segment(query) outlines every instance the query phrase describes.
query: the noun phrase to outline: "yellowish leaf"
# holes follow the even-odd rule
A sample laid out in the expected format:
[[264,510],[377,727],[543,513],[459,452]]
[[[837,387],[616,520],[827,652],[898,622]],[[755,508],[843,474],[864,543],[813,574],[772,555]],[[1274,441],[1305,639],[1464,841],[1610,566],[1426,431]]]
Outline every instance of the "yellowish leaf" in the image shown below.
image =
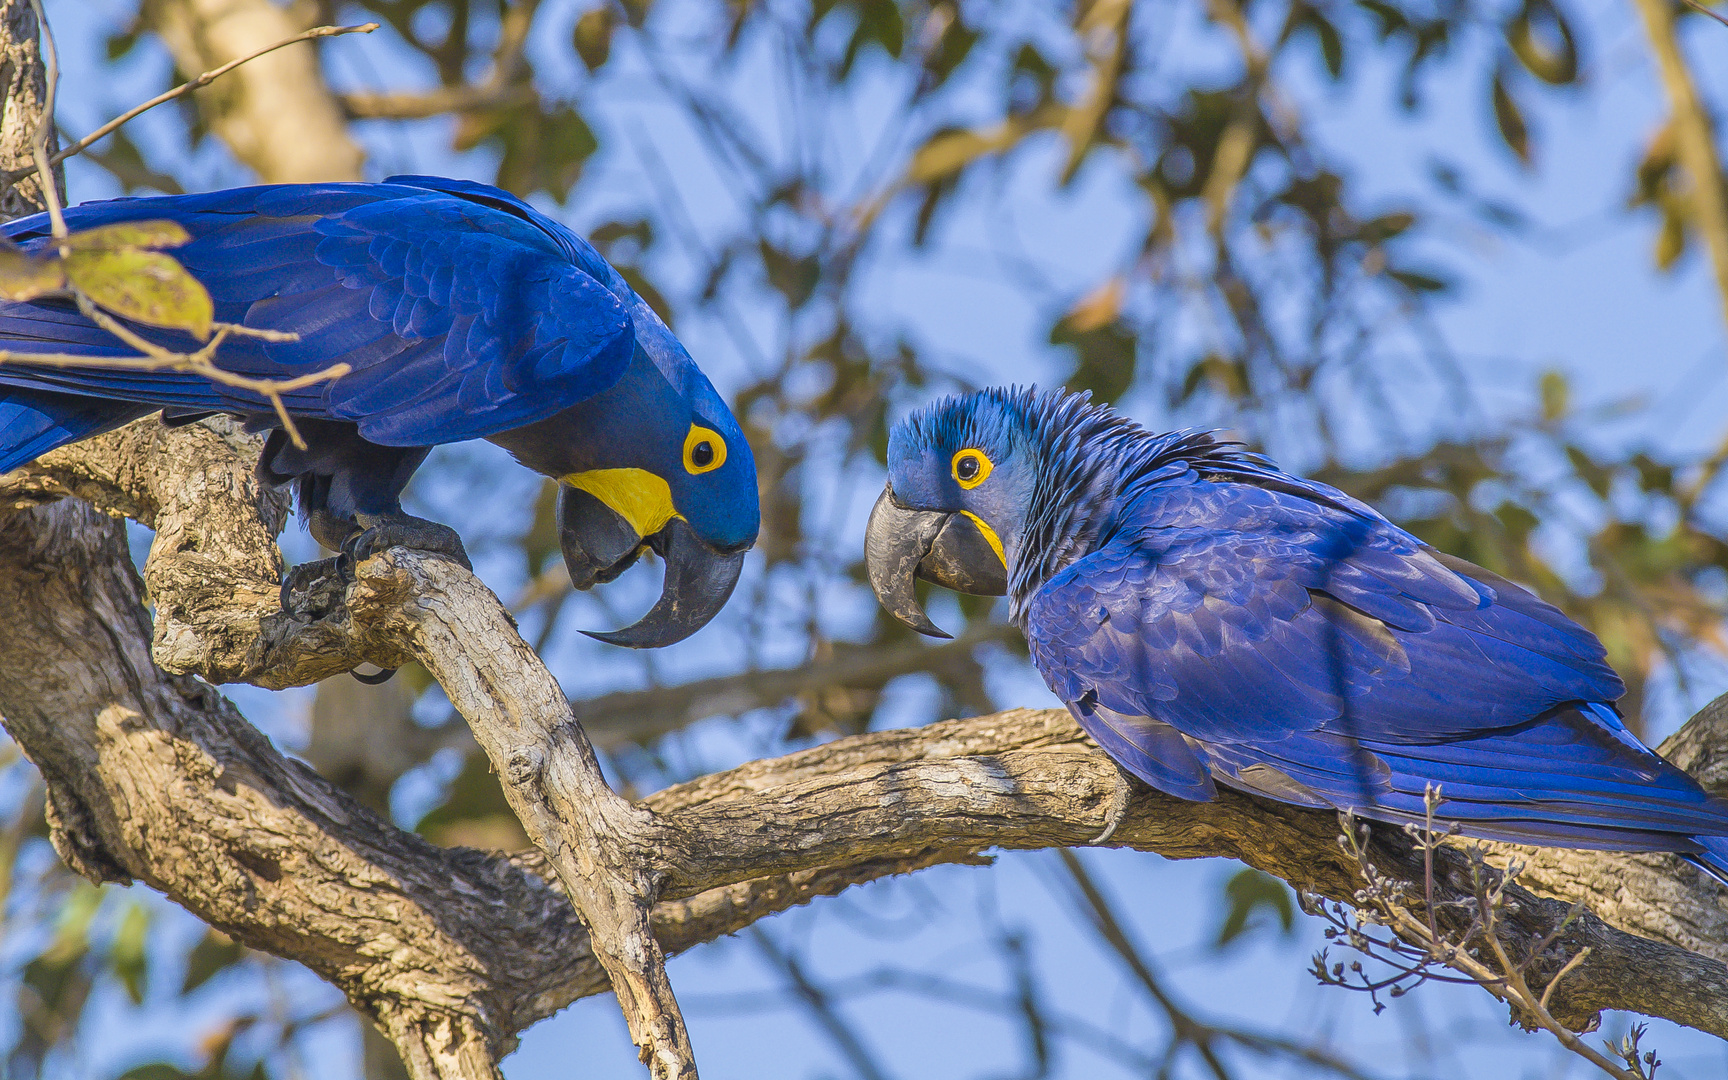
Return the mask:
[[929,183],[952,176],[981,156],[1007,151],[1032,131],[1059,125],[1068,111],[1065,106],[1046,104],[1025,115],[1014,116],[991,128],[946,130],[933,136],[915,153],[906,173],[906,182],[916,184]]
[[1105,282],[1078,302],[1067,314],[1066,321],[1073,330],[1083,333],[1101,328],[1115,321],[1120,313],[1125,293],[1125,281],[1119,277],[1114,277]]
[[180,224],[167,220],[145,220],[119,223],[69,234],[63,242],[64,246],[74,251],[112,251],[130,248],[153,249],[181,246],[189,241],[189,235]]
[[58,258],[33,256],[16,249],[0,249],[0,299],[22,302],[63,289],[65,284],[64,275]]
[[64,260],[67,280],[100,308],[124,318],[149,325],[187,330],[202,340],[208,336],[214,314],[212,301],[206,289],[170,256],[157,252],[130,248],[108,251],[75,251]]

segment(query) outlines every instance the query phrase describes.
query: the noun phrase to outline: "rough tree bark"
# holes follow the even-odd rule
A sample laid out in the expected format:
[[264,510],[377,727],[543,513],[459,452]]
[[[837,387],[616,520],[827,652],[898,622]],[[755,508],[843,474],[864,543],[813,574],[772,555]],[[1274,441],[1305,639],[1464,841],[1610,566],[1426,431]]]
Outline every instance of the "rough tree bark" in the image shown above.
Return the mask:
[[[600,789],[589,746],[561,694],[494,596],[462,569],[401,550],[362,563],[354,586],[290,614],[276,606],[283,502],[251,479],[258,441],[217,420],[170,431],[147,419],[0,478],[0,718],[44,775],[57,851],[91,880],[142,880],[247,945],[300,961],[338,986],[388,1033],[415,1078],[494,1077],[517,1032],[572,1000],[620,982],[647,1001],[668,992],[643,955],[619,957],[620,944],[671,953],[850,884],[943,862],[979,862],[989,849],[1083,844],[1120,817],[1110,843],[1182,857],[1232,855],[1313,892],[1348,901],[1360,883],[1329,816],[1228,794],[1214,804],[1187,804],[1131,784],[1061,713],[1018,711],[845,740],[679,785],[632,805]],[[314,772],[279,755],[209,683],[299,686],[366,661],[392,667],[412,657],[435,672],[492,757],[530,834],[548,853],[514,857],[433,846],[384,822]],[[1560,938],[1569,954],[1588,944],[1591,956],[1558,987],[1553,1011],[1580,1028],[1606,1007],[1632,1009],[1728,1036],[1728,919],[1718,887],[1670,857],[1544,851],[1527,880],[1593,908]],[[1728,703],[1701,712],[1668,748],[1710,784],[1728,775]],[[1569,905],[1516,889],[1505,922],[1515,950],[1559,924]],[[1373,850],[1382,871],[1415,878],[1420,865],[1399,833],[1385,832]],[[132,569],[119,521],[128,515],[157,530],[142,580]],[[1462,858],[1440,859],[1438,899],[1466,896]],[[568,897],[574,895],[609,944],[598,953]],[[676,1031],[643,1038],[682,1054]],[[686,1067],[676,1059],[654,1063],[664,1075]],[[668,1020],[643,1008],[644,1026]]]
[[[258,555],[281,508],[250,485],[252,443],[219,423],[168,430],[147,419],[0,479],[0,505],[14,510],[0,530],[0,713],[48,781],[60,849],[91,877],[144,879],[246,944],[300,960],[335,983],[391,1034],[417,1077],[484,1076],[521,1027],[607,982],[545,859],[437,849],[380,821],[306,768],[280,758],[204,681],[151,664],[142,595],[118,530],[63,494],[133,514],[159,530],[145,573],[158,607],[155,660],[274,686],[302,682],[340,662],[398,663],[414,638],[453,625],[486,626],[479,655],[449,639],[426,656],[462,709],[533,709],[568,724],[549,677],[517,638],[497,600],[452,565],[400,551],[364,564],[344,606],[311,622],[270,611],[274,564]],[[1119,806],[1124,779],[1062,713],[1015,712],[845,740],[684,784],[643,800],[654,826],[655,934],[671,952],[849,883],[945,861],[977,861],[987,849],[1086,843]],[[1632,1009],[1728,1036],[1728,913],[1714,884],[1670,857],[1532,851],[1530,879],[1594,910],[1562,939],[1592,955],[1557,991],[1556,1013],[1582,1027],[1603,1007]],[[1360,883],[1335,842],[1335,818],[1237,796],[1198,806],[1135,787],[1112,843],[1182,857],[1230,854],[1308,890],[1348,900]],[[1699,714],[1667,749],[1711,784],[1728,774],[1728,702]],[[1527,941],[1562,919],[1566,904],[1519,892],[1511,928]],[[1415,877],[1419,865],[1395,833],[1375,850],[1382,869]],[[1462,893],[1462,861],[1442,861],[1442,896]]]

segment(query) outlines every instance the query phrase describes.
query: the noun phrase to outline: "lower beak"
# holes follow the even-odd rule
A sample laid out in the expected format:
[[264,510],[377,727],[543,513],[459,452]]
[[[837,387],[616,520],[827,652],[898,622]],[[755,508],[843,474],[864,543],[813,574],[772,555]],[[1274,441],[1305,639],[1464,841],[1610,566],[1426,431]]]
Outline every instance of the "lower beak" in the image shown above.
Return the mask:
[[885,489],[872,510],[866,533],[866,567],[872,587],[884,609],[902,623],[925,635],[944,638],[952,637],[932,623],[915,597],[914,579],[920,577],[956,591],[979,595],[1003,595],[1007,592],[1006,566],[977,524],[966,514],[908,509],[895,503],[891,489]]
[[658,648],[684,640],[708,623],[727,602],[740,577],[746,552],[719,553],[702,541],[683,518],[674,517],[656,534],[644,538],[619,514],[588,492],[565,485],[561,491],[557,514],[560,542],[573,584],[580,590],[612,580],[633,564],[644,548],[653,548],[666,562],[662,595],[652,609],[638,622],[615,632],[583,632],[601,641],[632,648]]

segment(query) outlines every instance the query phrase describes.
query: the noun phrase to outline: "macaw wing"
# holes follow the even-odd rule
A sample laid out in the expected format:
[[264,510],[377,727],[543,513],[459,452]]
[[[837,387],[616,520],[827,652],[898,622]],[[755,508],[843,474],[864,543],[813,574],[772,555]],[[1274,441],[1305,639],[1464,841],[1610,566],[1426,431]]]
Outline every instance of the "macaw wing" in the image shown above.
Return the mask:
[[[218,353],[222,368],[253,378],[289,379],[347,362],[350,374],[285,393],[284,406],[298,416],[356,422],[363,437],[383,445],[416,446],[483,437],[546,418],[612,385],[627,366],[634,346],[631,296],[621,296],[572,261],[580,241],[511,199],[480,200],[400,183],[260,186],[193,196],[101,203],[68,211],[68,224],[75,230],[127,220],[167,218],[185,226],[193,239],[172,253],[211,292],[218,320],[300,336],[291,342],[231,336]],[[155,404],[179,411],[268,412],[266,398],[185,372],[9,368],[0,372],[0,383]],[[0,337],[14,348],[125,356],[130,350],[63,302],[0,304]],[[31,247],[47,238],[46,222],[34,217],[7,228],[13,238]],[[186,335],[150,330],[146,335],[177,349],[195,347]]]
[[1594,638],[1534,596],[1465,563],[1443,559],[1383,519],[1244,484],[1200,481],[1160,494],[1158,510],[1131,521],[1111,542],[1053,577],[1027,605],[1027,627],[1034,660],[1057,693],[1072,703],[1088,694],[1116,713],[1153,716],[1206,743],[1250,742],[1318,729],[1399,742],[1433,742],[1520,723],[1566,700],[1611,701],[1624,691]]
[[1608,704],[1624,691],[1592,636],[1535,596],[1494,574],[1431,550],[1376,515],[1282,491],[1205,483],[1167,495],[1159,513],[1051,579],[1027,607],[1027,630],[1034,662],[1081,722],[1124,766],[1165,791],[1195,799],[1210,794],[1193,774],[1193,759],[1230,784],[1300,805],[1353,807],[1382,820],[1421,821],[1427,784],[1441,785],[1443,819],[1462,821],[1468,834],[1513,840],[1695,852],[1689,833],[1728,833],[1728,807],[1632,738]]

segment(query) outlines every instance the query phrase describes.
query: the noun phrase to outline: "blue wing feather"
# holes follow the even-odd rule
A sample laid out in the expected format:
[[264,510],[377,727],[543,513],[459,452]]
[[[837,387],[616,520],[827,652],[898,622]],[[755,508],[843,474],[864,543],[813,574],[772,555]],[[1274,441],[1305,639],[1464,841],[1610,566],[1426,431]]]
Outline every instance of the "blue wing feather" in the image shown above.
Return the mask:
[[1090,733],[1125,767],[1161,789],[1189,798],[1210,798],[1191,762],[1228,784],[1304,805],[1348,808],[1391,821],[1421,821],[1428,782],[1442,787],[1442,814],[1476,836],[1633,850],[1672,850],[1728,869],[1728,860],[1689,834],[1728,834],[1728,806],[1635,740],[1608,704],[1624,692],[1598,640],[1554,608],[1510,581],[1431,550],[1357,501],[1308,481],[1257,484],[1252,476],[1205,479],[1191,472],[1147,487],[1116,517],[1117,529],[1092,552],[1054,575],[1027,602],[1023,617],[1034,663]]
[[[284,396],[287,409],[301,417],[356,422],[363,438],[382,445],[417,446],[488,436],[546,418],[612,385],[630,362],[639,300],[587,244],[510,196],[482,185],[407,176],[384,184],[280,185],[165,198],[116,200],[73,208],[66,216],[74,230],[133,220],[166,218],[184,225],[193,239],[173,253],[211,292],[218,320],[301,335],[290,343],[231,338],[220,353],[224,368],[257,378],[292,378],[342,361],[352,373]],[[270,408],[262,397],[184,373],[0,368],[0,385],[189,410],[264,412]],[[126,356],[131,351],[62,303],[0,303],[0,337],[17,349]],[[9,236],[29,247],[45,242],[47,225],[40,216],[6,226]],[[170,331],[146,331],[147,336],[183,349],[191,340]]]

